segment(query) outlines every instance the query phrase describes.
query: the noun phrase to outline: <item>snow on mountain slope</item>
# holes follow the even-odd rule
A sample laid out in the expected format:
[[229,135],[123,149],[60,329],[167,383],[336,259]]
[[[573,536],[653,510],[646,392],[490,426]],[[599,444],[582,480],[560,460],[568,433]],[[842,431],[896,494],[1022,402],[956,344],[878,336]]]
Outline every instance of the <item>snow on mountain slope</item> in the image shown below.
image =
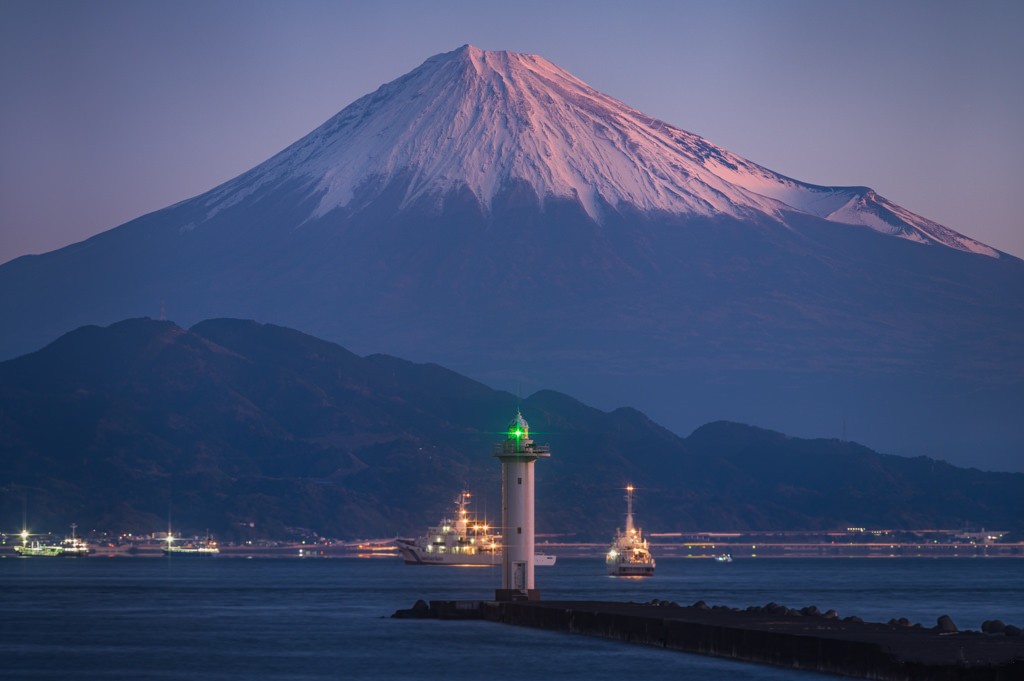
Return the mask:
[[707,164],[707,168],[723,179],[760,195],[773,198],[795,209],[835,222],[865,226],[882,233],[922,243],[936,243],[960,250],[999,258],[999,252],[988,246],[902,208],[882,197],[868,187],[833,187],[813,185],[793,180],[723,150],[721,155]]
[[999,257],[999,251],[944,226],[917,215],[868,190],[864,194],[853,197],[845,204],[825,217],[830,221],[864,225],[881,232],[924,243],[934,242],[959,250],[995,257]]
[[890,203],[865,187],[818,187],[787,178],[723,150],[700,137],[650,117],[598,91],[539,56],[506,52],[486,52],[469,45],[431,58],[415,70],[351,104],[312,133],[256,168],[205,195],[210,215],[248,197],[264,186],[299,179],[318,200],[314,219],[342,206],[357,211],[356,197],[368,198],[397,178],[409,182],[401,207],[427,200],[439,207],[446,193],[469,188],[486,212],[495,196],[513,181],[526,181],[542,200],[552,197],[577,199],[591,217],[600,222],[607,207],[698,216],[769,217],[784,224],[786,212],[796,210],[837,222],[866,226],[893,236],[999,257],[997,251]]

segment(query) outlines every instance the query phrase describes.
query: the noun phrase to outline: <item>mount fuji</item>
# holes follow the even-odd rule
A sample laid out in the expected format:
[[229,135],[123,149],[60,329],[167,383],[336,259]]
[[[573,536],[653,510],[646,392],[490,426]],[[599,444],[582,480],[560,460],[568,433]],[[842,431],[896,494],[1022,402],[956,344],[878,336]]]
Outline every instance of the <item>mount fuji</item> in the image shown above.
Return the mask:
[[361,352],[380,352],[442,364],[493,385],[519,391],[547,387],[570,393],[602,408],[632,405],[681,433],[717,418],[742,421],[805,436],[851,437],[893,453],[925,454],[979,467],[1021,470],[1024,437],[1024,262],[909,211],[865,187],[827,187],[790,179],[606,96],[539,56],[464,47],[438,56],[348,106],[317,129],[260,165],[219,187],[66,248],[0,265],[0,359],[23,354],[77,326],[158,314],[162,307],[180,325],[216,317],[245,317],[294,327]]

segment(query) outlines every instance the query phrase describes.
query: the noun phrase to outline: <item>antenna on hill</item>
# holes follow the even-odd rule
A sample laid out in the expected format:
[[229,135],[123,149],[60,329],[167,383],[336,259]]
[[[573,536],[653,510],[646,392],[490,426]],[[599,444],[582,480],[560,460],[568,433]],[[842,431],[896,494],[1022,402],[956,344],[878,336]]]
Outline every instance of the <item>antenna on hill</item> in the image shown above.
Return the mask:
[[166,315],[165,302],[162,298],[160,304],[160,308],[159,321],[166,321]]

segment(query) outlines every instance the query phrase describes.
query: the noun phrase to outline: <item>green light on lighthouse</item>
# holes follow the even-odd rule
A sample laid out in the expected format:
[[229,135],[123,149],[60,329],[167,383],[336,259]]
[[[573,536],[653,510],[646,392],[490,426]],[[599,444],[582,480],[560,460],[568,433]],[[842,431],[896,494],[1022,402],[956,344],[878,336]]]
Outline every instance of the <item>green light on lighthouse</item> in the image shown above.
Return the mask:
[[510,440],[515,440],[519,441],[528,436],[529,433],[528,426],[525,421],[520,412],[517,412],[516,416],[509,425],[507,431],[507,438]]

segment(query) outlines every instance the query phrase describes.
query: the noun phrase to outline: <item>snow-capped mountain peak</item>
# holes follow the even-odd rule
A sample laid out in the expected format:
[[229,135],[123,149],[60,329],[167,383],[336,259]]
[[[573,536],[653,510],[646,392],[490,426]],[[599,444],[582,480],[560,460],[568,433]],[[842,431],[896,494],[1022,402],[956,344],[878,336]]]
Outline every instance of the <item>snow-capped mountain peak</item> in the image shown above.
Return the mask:
[[399,179],[406,183],[401,207],[426,201],[440,206],[447,193],[468,189],[488,212],[495,196],[515,182],[526,182],[542,200],[552,197],[576,199],[593,219],[601,221],[606,210],[627,206],[640,211],[711,217],[717,215],[745,218],[766,215],[783,223],[787,212],[800,211],[833,221],[865,226],[900,237],[996,256],[999,252],[894,205],[865,187],[821,187],[792,180],[728,152],[698,136],[648,116],[600,92],[540,56],[501,51],[485,51],[469,45],[430,58],[418,68],[354,102],[309,135],[260,166],[211,192],[206,201],[212,213],[241,200],[264,185],[301,177],[318,199],[313,218],[342,207],[358,211],[357,197],[365,197]]

